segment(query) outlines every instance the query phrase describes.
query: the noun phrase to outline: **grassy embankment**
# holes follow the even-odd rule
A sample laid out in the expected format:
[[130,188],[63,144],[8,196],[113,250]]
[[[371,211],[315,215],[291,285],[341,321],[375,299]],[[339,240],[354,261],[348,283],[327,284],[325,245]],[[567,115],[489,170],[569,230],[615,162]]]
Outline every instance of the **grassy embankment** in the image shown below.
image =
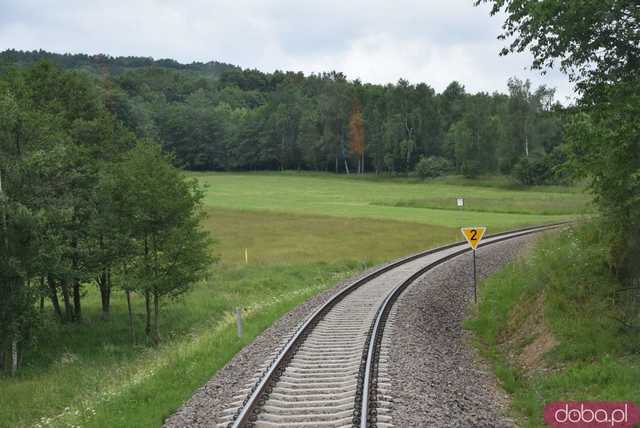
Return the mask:
[[525,427],[544,427],[543,408],[545,403],[560,400],[611,400],[640,402],[640,331],[625,326],[625,315],[627,308],[637,315],[637,301],[634,308],[624,307],[632,303],[631,290],[623,291],[606,266],[606,249],[592,224],[543,238],[529,256],[509,266],[482,284],[478,314],[466,324],[475,332],[480,350],[493,361],[496,373],[503,386],[513,397],[512,405],[514,413]]
[[[364,267],[445,242],[460,239],[458,227],[464,224],[485,224],[494,232],[517,226],[556,221],[569,216],[545,214],[550,203],[557,212],[577,214],[583,212],[588,199],[575,188],[523,189],[495,179],[467,182],[456,177],[423,184],[405,180],[344,178],[327,175],[288,174],[193,174],[208,186],[206,200],[209,216],[204,225],[218,241],[214,251],[221,259],[209,278],[177,302],[164,306],[161,312],[162,345],[154,349],[143,342],[143,303],[138,297],[133,301],[139,345],[131,346],[128,341],[124,297],[117,289],[114,293],[112,319],[105,321],[99,319],[99,300],[94,286],[88,284],[83,302],[84,320],[80,325],[59,325],[51,316],[47,305],[34,350],[25,357],[23,369],[17,379],[0,378],[0,426],[157,426],[241,348],[286,311],[334,283]],[[245,308],[246,332],[242,339],[236,339],[231,311],[238,306]],[[456,196],[464,196],[469,201],[463,212],[454,207]],[[248,248],[249,264],[244,263],[244,248]],[[408,201],[420,201],[411,206],[401,206]]]

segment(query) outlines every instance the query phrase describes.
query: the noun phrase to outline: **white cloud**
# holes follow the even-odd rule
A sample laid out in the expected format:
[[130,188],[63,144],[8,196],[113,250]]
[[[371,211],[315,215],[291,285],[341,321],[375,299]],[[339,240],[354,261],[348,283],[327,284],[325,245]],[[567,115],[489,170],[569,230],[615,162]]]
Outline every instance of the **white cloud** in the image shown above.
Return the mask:
[[312,72],[334,70],[343,71],[349,77],[375,83],[395,82],[402,76],[414,83],[425,82],[441,92],[451,80],[459,80],[470,91],[505,91],[508,77],[530,78],[536,85],[544,83],[557,87],[561,99],[573,93],[565,77],[556,72],[543,76],[525,69],[531,62],[530,55],[497,56],[503,42],[497,41],[502,18],[489,16],[487,7],[473,7],[471,0],[394,1],[334,0],[307,2],[296,0],[182,0],[97,0],[93,1],[69,0],[64,3],[52,0],[3,0],[0,13],[0,49],[43,49],[58,52],[102,53],[173,58],[183,62],[216,60],[268,71],[279,69]]

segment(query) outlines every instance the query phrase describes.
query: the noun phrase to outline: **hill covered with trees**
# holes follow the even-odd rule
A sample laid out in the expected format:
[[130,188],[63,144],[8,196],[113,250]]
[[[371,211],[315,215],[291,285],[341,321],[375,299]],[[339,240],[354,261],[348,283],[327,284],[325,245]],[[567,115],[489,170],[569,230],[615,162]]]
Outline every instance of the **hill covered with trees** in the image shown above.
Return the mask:
[[184,64],[164,59],[55,54],[42,51],[26,52],[11,50],[0,53],[0,73],[5,74],[13,68],[25,68],[43,60],[88,76],[93,82],[97,96],[115,118],[139,137],[159,141],[165,150],[174,153],[177,164],[191,170],[271,170],[300,169],[343,172],[370,172],[396,174],[416,173],[425,177],[447,172],[458,172],[470,177],[488,173],[512,174],[527,184],[559,181],[558,167],[563,161],[562,108],[554,99],[554,90],[546,87],[532,88],[529,82],[513,78],[508,81],[509,94],[468,93],[462,83],[454,81],[440,94],[426,83],[412,84],[402,79],[395,84],[379,85],[348,80],[344,74],[335,72],[308,75],[298,72],[264,73],[215,62]]
[[196,62],[189,64],[183,64],[171,59],[160,59],[156,60],[150,57],[114,57],[102,54],[95,55],[79,54],[58,54],[41,50],[33,51],[18,51],[11,48],[0,53],[0,64],[11,64],[21,67],[29,67],[40,61],[45,60],[64,69],[81,69],[96,74],[118,75],[131,70],[147,67],[156,67],[171,70],[178,70],[200,76],[215,79],[226,71],[239,69],[238,67],[220,62],[212,61],[206,63]]

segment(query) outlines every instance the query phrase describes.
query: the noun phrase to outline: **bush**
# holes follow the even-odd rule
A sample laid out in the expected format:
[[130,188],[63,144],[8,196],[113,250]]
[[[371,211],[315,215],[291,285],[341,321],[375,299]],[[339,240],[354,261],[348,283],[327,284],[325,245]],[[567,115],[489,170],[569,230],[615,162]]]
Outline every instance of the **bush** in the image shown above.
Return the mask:
[[446,159],[441,157],[433,156],[428,157],[422,157],[416,165],[415,170],[416,175],[422,179],[434,178],[445,174],[451,170],[451,163]]
[[522,184],[527,185],[539,185],[547,183],[552,174],[544,158],[530,158],[524,157],[517,162],[513,167],[512,174],[515,179]]
[[545,185],[564,184],[566,185],[571,183],[571,177],[566,166],[566,157],[561,148],[557,146],[554,150],[542,157],[538,156],[526,158],[522,158],[515,164],[511,173],[514,178],[523,185]]
[[548,184],[569,185],[573,183],[574,175],[567,157],[564,145],[555,147],[555,148],[545,156],[545,161],[550,171],[550,175],[547,181]]

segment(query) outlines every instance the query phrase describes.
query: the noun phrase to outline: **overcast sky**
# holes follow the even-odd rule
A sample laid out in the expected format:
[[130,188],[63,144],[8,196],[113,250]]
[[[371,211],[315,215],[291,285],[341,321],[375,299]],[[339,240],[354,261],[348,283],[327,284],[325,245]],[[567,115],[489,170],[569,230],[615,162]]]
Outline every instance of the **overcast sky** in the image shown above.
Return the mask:
[[116,56],[152,56],[156,58],[172,58],[182,62],[214,60],[267,71],[278,69],[300,71],[307,73],[333,70],[342,71],[351,79],[360,78],[363,82],[381,83],[396,82],[401,76],[413,83],[425,82],[441,92],[451,80],[459,80],[469,91],[506,92],[506,81],[511,76],[530,78],[535,85],[544,84],[558,89],[557,98],[564,103],[573,93],[567,79],[556,71],[543,76],[527,69],[532,61],[529,54],[499,57],[498,53],[504,42],[496,40],[504,17],[490,17],[488,6],[472,7],[473,0],[327,0],[321,1],[281,0],[0,0],[0,50],[11,48],[24,50],[41,49],[62,53],[104,53]]

